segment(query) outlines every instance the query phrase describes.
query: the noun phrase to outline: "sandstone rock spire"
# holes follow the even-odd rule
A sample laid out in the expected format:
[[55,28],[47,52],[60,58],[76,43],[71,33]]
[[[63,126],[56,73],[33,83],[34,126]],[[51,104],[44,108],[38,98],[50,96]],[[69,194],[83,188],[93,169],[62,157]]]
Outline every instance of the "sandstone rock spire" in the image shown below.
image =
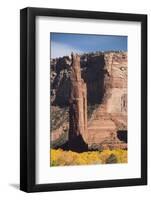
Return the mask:
[[70,100],[69,113],[69,142],[72,141],[76,140],[77,137],[81,137],[84,142],[87,142],[87,90],[86,85],[81,77],[80,60],[80,56],[72,53],[71,56],[72,57],[71,72],[70,78],[71,84]]

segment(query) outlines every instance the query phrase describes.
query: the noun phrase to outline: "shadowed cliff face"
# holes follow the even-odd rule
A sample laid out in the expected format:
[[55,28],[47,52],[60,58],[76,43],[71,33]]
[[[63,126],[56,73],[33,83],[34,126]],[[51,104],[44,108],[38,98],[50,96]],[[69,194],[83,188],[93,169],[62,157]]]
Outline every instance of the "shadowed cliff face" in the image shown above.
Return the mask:
[[88,104],[92,105],[93,104],[97,104],[101,103],[103,97],[104,91],[104,64],[105,66],[104,59],[104,55],[91,55],[93,56],[88,56],[87,61],[85,64],[86,66],[85,74],[83,74],[83,77],[85,81],[87,84],[87,92]]
[[[104,84],[103,86],[104,80],[104,55],[100,53],[101,54],[85,54],[80,57],[81,73],[81,75],[87,85],[87,95],[88,105],[94,105],[100,103],[103,97],[104,89]],[[51,104],[57,106],[63,107],[69,105],[70,86],[71,86],[70,82],[71,66],[70,68],[71,62],[71,58],[69,57],[62,57],[64,58],[55,59],[51,60]]]

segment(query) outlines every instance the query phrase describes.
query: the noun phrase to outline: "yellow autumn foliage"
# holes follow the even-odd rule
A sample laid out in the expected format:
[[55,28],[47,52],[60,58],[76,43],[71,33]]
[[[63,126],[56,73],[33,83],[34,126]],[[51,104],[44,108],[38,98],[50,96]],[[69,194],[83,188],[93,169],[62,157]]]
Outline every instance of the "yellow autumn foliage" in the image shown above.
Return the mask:
[[52,149],[50,151],[50,165],[53,166],[63,166],[80,165],[97,164],[116,163],[127,163],[127,150],[120,150],[122,149],[115,150],[111,150],[95,151],[91,151],[79,153],[71,151],[65,151],[61,149],[56,149],[58,150]]

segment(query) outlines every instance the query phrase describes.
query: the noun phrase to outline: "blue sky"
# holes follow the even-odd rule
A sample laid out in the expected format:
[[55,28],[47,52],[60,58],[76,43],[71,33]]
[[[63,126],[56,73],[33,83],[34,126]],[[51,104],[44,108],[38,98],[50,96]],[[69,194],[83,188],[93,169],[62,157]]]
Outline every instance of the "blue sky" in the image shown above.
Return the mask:
[[79,54],[83,53],[101,51],[108,51],[112,50],[117,51],[121,50],[122,51],[127,51],[127,36],[122,36],[104,35],[80,34],[60,33],[51,33],[50,35],[51,55],[52,58],[65,56],[71,54],[71,52],[79,53]]

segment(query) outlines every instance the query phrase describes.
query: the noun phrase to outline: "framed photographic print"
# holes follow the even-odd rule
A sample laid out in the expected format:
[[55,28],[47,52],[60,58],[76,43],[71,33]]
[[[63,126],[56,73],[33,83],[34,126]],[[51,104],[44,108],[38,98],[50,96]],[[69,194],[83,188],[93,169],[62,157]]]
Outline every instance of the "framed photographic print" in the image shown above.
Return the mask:
[[78,189],[128,186],[137,185],[147,185],[147,16],[140,14],[133,14],[68,10],[40,8],[26,8],[21,10],[20,15],[20,134],[20,189],[27,192],[33,192]]

